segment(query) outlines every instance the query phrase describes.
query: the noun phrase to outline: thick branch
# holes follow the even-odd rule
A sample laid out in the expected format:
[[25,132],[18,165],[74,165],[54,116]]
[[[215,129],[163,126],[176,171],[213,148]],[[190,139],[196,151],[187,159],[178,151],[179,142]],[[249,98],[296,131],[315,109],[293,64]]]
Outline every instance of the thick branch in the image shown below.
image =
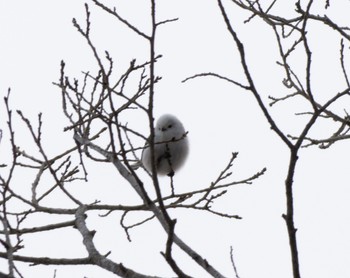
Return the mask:
[[[145,196],[135,176],[130,173],[123,165],[119,159],[103,150],[97,146],[87,140],[85,140],[76,134],[74,137],[80,144],[88,146],[107,158],[117,169],[123,178],[129,182],[129,183],[135,190],[144,201],[145,203],[154,214],[162,226],[164,230],[168,233],[169,231],[169,227],[164,217],[159,208],[153,202],[149,200],[148,196]],[[174,233],[173,237],[174,243],[177,245],[205,270],[214,277],[219,278],[225,277],[221,274],[214,268],[203,258],[199,254],[193,250],[184,242],[178,237]]]
[[156,278],[156,276],[148,276],[137,273],[132,270],[127,268],[122,264],[118,264],[101,255],[97,250],[93,242],[93,238],[95,234],[95,231],[89,231],[86,225],[85,221],[86,217],[85,213],[87,209],[87,206],[80,206],[76,213],[76,219],[75,223],[77,228],[81,234],[83,238],[83,242],[89,255],[89,261],[93,264],[100,266],[102,268],[112,272],[122,277],[131,278],[152,278],[150,277]]

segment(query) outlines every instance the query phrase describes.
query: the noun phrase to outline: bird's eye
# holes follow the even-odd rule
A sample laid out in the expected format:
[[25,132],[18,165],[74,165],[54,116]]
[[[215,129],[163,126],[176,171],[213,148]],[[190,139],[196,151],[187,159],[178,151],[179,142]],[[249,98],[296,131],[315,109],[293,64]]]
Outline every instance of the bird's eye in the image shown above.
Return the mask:
[[172,128],[172,124],[171,124],[167,126],[169,127],[167,128]]

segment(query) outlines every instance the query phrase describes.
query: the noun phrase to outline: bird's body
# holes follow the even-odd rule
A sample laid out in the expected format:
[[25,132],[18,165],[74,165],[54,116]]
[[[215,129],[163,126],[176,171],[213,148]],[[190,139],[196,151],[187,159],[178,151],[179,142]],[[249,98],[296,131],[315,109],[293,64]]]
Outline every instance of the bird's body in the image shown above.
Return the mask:
[[[154,149],[156,169],[158,175],[167,175],[172,176],[184,163],[187,157],[189,150],[189,145],[185,130],[181,122],[173,115],[165,114],[158,119],[154,132]],[[143,150],[141,162],[150,173],[152,168],[151,153],[149,145]]]

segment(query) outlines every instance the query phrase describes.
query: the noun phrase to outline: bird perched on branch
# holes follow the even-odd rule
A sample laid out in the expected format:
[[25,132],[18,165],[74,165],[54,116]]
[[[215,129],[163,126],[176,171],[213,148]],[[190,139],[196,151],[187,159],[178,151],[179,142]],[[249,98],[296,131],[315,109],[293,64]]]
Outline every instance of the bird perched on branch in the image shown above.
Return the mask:
[[[188,155],[189,149],[189,144],[186,132],[182,123],[174,116],[166,113],[159,118],[156,124],[154,132],[154,149],[156,169],[158,175],[164,175],[173,176],[178,169],[183,165]],[[150,145],[146,145],[142,153],[141,162],[146,169],[151,172],[152,166]]]

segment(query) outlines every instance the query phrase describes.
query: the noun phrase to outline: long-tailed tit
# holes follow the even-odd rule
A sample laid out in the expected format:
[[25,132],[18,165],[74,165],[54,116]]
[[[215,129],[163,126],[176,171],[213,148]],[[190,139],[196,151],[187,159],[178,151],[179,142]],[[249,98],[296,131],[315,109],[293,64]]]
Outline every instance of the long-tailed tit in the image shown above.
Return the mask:
[[[187,134],[181,122],[174,116],[166,113],[159,118],[156,124],[154,134],[154,150],[156,169],[158,175],[164,175],[173,176],[175,172],[183,165],[187,157],[189,150],[189,146]],[[142,153],[142,157],[141,160],[144,167],[151,172],[152,165],[151,156],[151,151],[149,146],[146,146]]]

